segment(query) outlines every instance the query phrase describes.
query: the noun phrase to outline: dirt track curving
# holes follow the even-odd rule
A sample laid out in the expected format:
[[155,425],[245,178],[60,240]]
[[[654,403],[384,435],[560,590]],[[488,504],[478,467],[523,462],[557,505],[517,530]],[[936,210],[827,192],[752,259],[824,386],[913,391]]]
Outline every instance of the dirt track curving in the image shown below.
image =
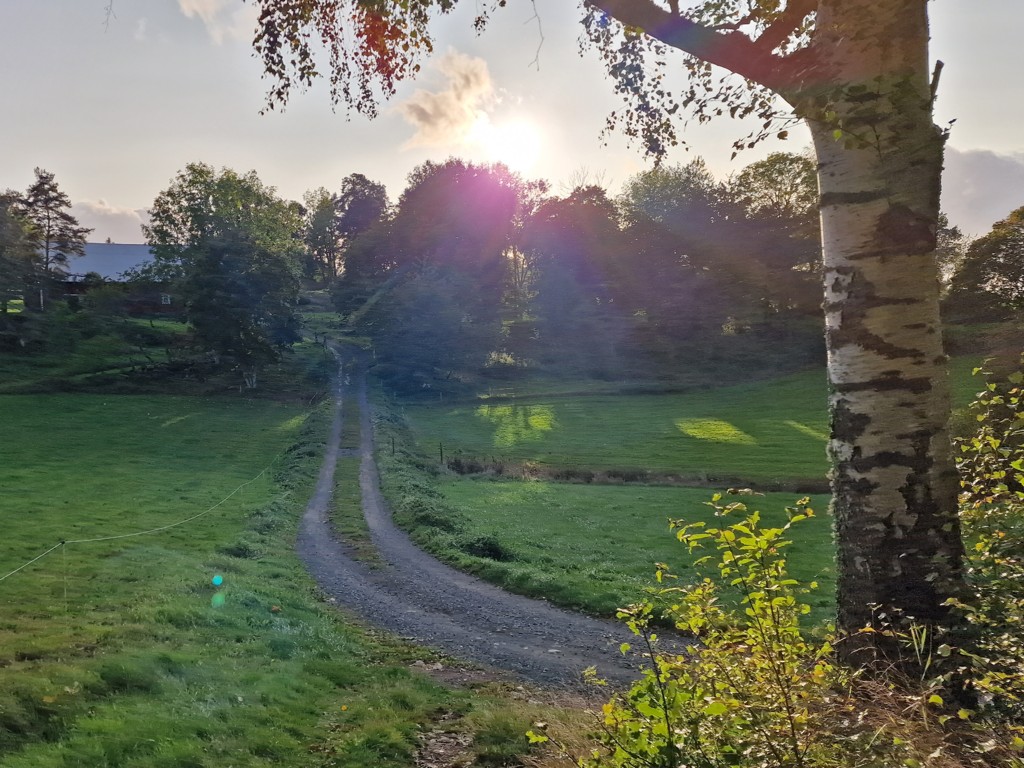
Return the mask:
[[[637,658],[623,658],[619,646],[635,639],[624,626],[564,611],[544,602],[515,595],[446,566],[416,547],[394,524],[380,493],[365,377],[358,376],[353,387],[337,386],[332,429],[316,489],[302,518],[296,550],[320,586],[333,599],[368,622],[410,640],[474,662],[509,671],[529,681],[545,685],[575,686],[580,684],[583,669],[595,665],[600,676],[620,684],[636,677]],[[364,515],[383,566],[372,567],[349,556],[330,523],[329,514],[341,432],[341,399],[357,396],[361,413],[360,483]]]

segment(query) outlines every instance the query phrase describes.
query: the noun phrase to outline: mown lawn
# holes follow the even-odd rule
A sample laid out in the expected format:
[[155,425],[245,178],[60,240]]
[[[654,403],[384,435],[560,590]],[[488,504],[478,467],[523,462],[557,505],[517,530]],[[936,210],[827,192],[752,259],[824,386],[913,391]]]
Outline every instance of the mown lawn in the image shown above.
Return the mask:
[[[419,727],[448,711],[453,728],[475,729],[483,751],[494,730],[522,735],[531,716],[468,694],[448,691],[407,669],[413,652],[371,637],[323,607],[293,553],[294,532],[318,466],[327,423],[324,408],[310,414],[297,404],[224,398],[69,394],[0,396],[0,578],[62,541],[50,554],[0,582],[0,762],[5,768],[243,766],[403,766],[411,764]],[[140,536],[82,543],[75,540],[120,536],[165,526],[200,514],[182,525]],[[512,753],[524,747],[520,738],[499,745]]]

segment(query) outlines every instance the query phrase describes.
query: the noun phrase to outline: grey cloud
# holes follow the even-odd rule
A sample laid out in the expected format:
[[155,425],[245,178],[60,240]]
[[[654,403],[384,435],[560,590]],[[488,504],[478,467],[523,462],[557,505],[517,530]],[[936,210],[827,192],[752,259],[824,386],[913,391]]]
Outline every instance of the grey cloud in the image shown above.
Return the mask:
[[123,208],[111,205],[101,198],[96,201],[79,201],[72,206],[72,213],[78,220],[81,225],[95,230],[87,237],[90,242],[101,242],[108,238],[119,243],[140,243],[144,240],[141,229],[141,225],[148,222],[148,212],[144,209]]
[[953,224],[958,226],[968,235],[979,236],[987,233],[995,222],[1005,218],[1008,213],[1024,205],[1024,153],[1001,154],[988,150],[961,150],[947,146],[945,158],[945,171],[943,176],[942,207]]
[[416,129],[406,146],[444,146],[464,140],[478,119],[485,114],[485,109],[496,97],[486,61],[451,51],[441,58],[437,66],[447,80],[447,86],[442,90],[433,92],[420,89],[398,107],[400,114]]

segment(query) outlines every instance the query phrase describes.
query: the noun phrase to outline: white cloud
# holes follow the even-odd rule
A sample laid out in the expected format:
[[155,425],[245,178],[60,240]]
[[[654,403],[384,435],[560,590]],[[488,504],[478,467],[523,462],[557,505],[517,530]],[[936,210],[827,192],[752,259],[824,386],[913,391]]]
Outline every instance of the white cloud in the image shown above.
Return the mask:
[[81,225],[95,230],[87,237],[89,242],[102,242],[109,238],[114,242],[123,243],[140,243],[144,241],[141,229],[142,224],[148,222],[148,214],[146,209],[136,209],[113,206],[102,199],[94,201],[79,201],[74,204],[71,211]]
[[148,39],[147,32],[147,27],[148,23],[146,18],[144,17],[138,19],[134,32],[134,39],[139,42],[144,42]]
[[961,150],[947,146],[945,158],[945,171],[943,176],[942,207],[953,224],[959,226],[967,235],[978,236],[989,232],[993,224],[1024,204],[1024,153],[1002,154],[987,150]]
[[403,118],[415,128],[415,133],[407,143],[406,147],[425,146],[448,146],[466,141],[476,124],[487,117],[487,109],[495,103],[496,95],[487,64],[484,60],[449,50],[436,65],[447,81],[445,89],[433,92],[420,89],[397,107]]
[[204,23],[211,38],[218,45],[228,40],[248,40],[252,37],[257,16],[255,7],[248,5],[240,5],[238,0],[177,0],[180,9],[187,18],[198,18]]

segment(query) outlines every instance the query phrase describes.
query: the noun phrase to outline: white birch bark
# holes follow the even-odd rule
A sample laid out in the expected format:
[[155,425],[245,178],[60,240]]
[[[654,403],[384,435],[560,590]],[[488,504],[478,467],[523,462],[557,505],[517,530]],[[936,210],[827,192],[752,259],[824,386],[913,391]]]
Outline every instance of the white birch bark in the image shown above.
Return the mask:
[[926,0],[825,0],[819,8],[815,38],[840,89],[834,90],[828,116],[811,124],[819,162],[830,402],[833,506],[838,553],[838,602],[840,627],[852,631],[900,612],[924,622],[940,621],[946,613],[943,604],[960,578],[961,543],[956,507],[956,480],[948,440],[949,391],[938,310],[939,282],[934,256],[943,138],[931,119],[931,93],[928,76]]

